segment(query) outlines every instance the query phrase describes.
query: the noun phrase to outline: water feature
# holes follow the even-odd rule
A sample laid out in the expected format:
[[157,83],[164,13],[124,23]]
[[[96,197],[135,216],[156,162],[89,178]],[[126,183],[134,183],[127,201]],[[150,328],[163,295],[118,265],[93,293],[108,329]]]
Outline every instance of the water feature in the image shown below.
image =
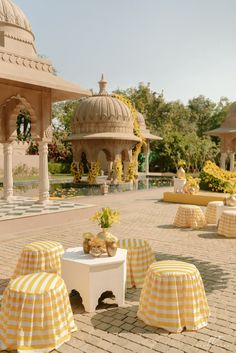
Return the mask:
[[[92,196],[101,195],[100,184],[89,185],[83,182],[79,184],[77,184],[70,182],[65,182],[59,183],[51,180],[50,185],[50,196],[58,198],[63,197],[67,198],[79,196]],[[109,185],[109,193],[126,192],[126,191],[147,189],[151,189],[164,186],[170,186],[172,182],[172,178],[168,177],[156,177],[154,178],[148,178],[139,180],[133,183],[125,183],[117,185]],[[24,196],[38,196],[38,181],[30,181],[28,182],[18,182],[14,183],[14,194]]]

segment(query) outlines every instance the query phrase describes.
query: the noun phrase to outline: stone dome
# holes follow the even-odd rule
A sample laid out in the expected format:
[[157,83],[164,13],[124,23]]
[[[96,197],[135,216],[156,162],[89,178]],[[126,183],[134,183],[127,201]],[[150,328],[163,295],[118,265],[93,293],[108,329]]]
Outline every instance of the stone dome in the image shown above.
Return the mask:
[[0,47],[17,54],[34,56],[37,55],[34,41],[35,39],[31,29],[31,26],[26,16],[21,9],[17,6],[10,0],[0,0]]
[[16,26],[24,29],[31,32],[31,27],[29,22],[27,18],[23,12],[19,7],[9,0],[0,0],[0,22],[2,22]]
[[143,115],[139,112],[137,112],[137,119],[140,127],[140,131],[144,138],[148,140],[161,140],[162,138],[158,136],[154,135],[150,133],[149,129],[147,129],[145,119]]
[[102,78],[100,82],[99,80],[100,90],[99,94],[84,99],[79,105],[77,109],[74,114],[72,121],[72,134],[86,134],[107,133],[111,133],[126,134],[133,135],[133,118],[131,113],[128,107],[121,101],[109,95],[106,91],[106,81]]
[[146,130],[146,125],[144,116],[139,112],[137,112],[137,118],[140,128],[141,132],[146,132],[147,128]]

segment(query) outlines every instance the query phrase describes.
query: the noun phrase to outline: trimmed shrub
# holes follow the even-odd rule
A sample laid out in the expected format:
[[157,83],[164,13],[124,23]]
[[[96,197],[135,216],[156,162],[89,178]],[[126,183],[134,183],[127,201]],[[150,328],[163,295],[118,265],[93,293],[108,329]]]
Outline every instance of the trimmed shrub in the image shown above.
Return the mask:
[[71,173],[70,166],[72,166],[68,163],[61,163],[49,162],[48,165],[48,169],[51,174],[69,174]]

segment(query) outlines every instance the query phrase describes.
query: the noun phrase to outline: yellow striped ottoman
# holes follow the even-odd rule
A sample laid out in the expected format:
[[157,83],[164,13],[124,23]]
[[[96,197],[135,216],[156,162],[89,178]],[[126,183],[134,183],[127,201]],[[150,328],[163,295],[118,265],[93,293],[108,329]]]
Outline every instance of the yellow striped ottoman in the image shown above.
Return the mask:
[[212,201],[207,204],[207,207],[205,216],[207,224],[217,224],[218,222],[218,210],[219,208],[224,206],[224,202],[222,201]]
[[184,262],[169,260],[171,261],[162,261],[153,263],[149,269],[141,293],[139,307],[137,317],[149,325],[162,328],[170,332],[180,332],[185,328],[188,330],[196,330],[206,326],[209,315],[209,309],[202,280],[198,270],[194,265]]
[[142,288],[147,271],[151,263],[155,262],[155,258],[152,252],[151,248],[146,240],[138,239],[123,239],[118,242],[118,247],[125,249],[127,249],[127,262],[126,287],[129,288],[135,287],[138,288]]
[[45,353],[57,348],[71,338],[71,332],[75,331],[76,329],[67,291],[63,280],[59,275],[50,273],[42,272],[18,277],[18,278],[11,280],[3,295],[0,316],[0,349],[15,350],[19,352]]
[[61,258],[64,253],[64,249],[60,243],[53,241],[40,241],[34,242],[29,244],[24,247],[21,253],[15,270],[12,278],[15,278],[19,276],[43,271],[48,272],[61,274]]
[[179,205],[174,221],[174,225],[178,227],[189,228],[191,228],[196,229],[205,227],[206,225],[205,215],[204,214],[199,206],[191,205],[181,205],[180,207]]
[[223,235],[227,237],[236,237],[236,211],[223,211],[223,212],[220,218],[218,229],[218,233],[219,235]]

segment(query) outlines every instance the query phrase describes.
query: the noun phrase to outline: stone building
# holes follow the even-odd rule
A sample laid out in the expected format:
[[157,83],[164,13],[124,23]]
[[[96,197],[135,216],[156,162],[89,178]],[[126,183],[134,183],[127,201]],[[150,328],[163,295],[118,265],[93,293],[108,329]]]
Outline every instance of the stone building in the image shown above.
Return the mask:
[[220,139],[220,144],[221,158],[220,162],[221,168],[226,169],[226,165],[227,159],[229,159],[230,169],[230,170],[234,170],[234,166],[236,147],[236,102],[233,102],[229,108],[228,114],[227,114],[226,118],[219,128],[212,130],[207,132],[208,135],[214,136],[218,136]]
[[[132,160],[132,149],[141,139],[134,134],[133,117],[131,112],[127,105],[120,100],[109,95],[106,90],[106,82],[103,77],[99,82],[100,89],[99,93],[82,100],[75,112],[72,121],[72,133],[69,137],[73,147],[73,159],[78,164],[81,160],[82,153],[85,153],[87,160],[91,165],[103,157],[103,165],[105,160],[108,165],[102,168],[108,171],[108,179],[111,175],[115,160],[121,160],[123,165],[124,180],[126,178],[130,163]],[[145,148],[145,153],[147,160],[146,172],[148,170],[149,144],[149,140],[160,140],[161,138],[150,134],[149,130],[146,129],[145,121],[142,115],[138,113],[138,119],[141,131],[147,140],[147,144]]]
[[21,111],[26,111],[30,114],[31,134],[34,140],[38,141],[39,145],[39,198],[40,202],[47,202],[49,195],[48,162],[48,144],[51,140],[52,136],[51,121],[51,111],[52,103],[69,99],[76,99],[82,96],[87,96],[91,94],[88,90],[83,89],[76,85],[70,83],[54,75],[52,63],[49,60],[43,59],[38,56],[35,44],[35,38],[28,20],[20,8],[15,5],[11,0],[0,0],[0,141],[3,145],[4,157],[4,198],[9,201],[13,198],[12,155],[13,146],[12,142],[17,139],[16,122],[18,116]]

